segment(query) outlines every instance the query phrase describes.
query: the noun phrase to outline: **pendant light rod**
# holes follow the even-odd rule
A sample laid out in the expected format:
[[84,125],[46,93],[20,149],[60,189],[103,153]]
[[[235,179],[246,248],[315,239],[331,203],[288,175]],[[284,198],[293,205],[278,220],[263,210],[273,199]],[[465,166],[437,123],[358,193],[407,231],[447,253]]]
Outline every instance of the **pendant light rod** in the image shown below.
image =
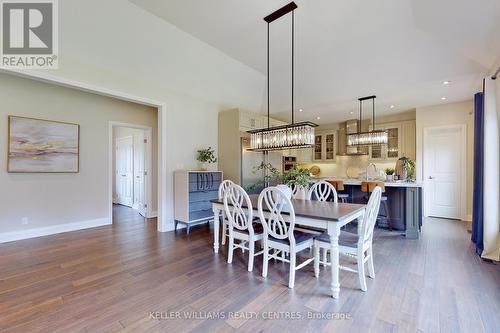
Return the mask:
[[[291,30],[292,28],[291,35],[291,110],[292,116],[291,120],[292,126],[294,123],[294,10],[292,10],[291,25]],[[295,7],[297,7],[296,4]]]
[[270,128],[270,25],[268,22],[267,27],[267,127]]
[[372,96],[367,96],[359,98],[358,99],[360,103],[360,129],[357,131],[359,132],[361,131],[362,117],[362,102],[366,100],[372,100],[372,120],[373,130],[375,126],[375,104],[374,102],[376,98],[376,95],[370,95]]

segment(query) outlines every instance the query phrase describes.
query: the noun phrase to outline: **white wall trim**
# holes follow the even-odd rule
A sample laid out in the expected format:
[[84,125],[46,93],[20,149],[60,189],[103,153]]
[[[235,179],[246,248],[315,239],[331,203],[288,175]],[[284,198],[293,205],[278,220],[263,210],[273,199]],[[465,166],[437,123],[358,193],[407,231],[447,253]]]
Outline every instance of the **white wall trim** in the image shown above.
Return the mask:
[[153,211],[148,215],[145,217],[150,218],[156,218],[158,216],[158,212],[157,211]]
[[110,218],[106,217],[104,218],[84,221],[69,223],[37,228],[16,231],[12,232],[0,233],[0,243],[2,243],[32,238],[50,235],[67,232],[103,226],[106,225],[110,225],[112,222]]
[[[467,124],[455,124],[451,125],[435,126],[423,127],[423,135],[422,139],[423,143],[422,148],[422,164],[421,162],[422,170],[422,180],[425,185],[426,180],[425,177],[425,150],[427,137],[429,130],[436,129],[454,129],[458,128],[461,132],[461,152],[460,175],[461,173],[460,182],[460,198],[459,203],[460,219],[466,222],[467,218],[466,207],[467,206],[466,201],[467,192],[466,191],[466,185],[467,166],[466,162],[467,152]],[[427,217],[429,216],[428,212],[427,201],[426,195],[428,195],[425,190],[425,186],[424,185],[423,199],[423,206],[424,216]]]
[[[154,107],[158,109],[158,200],[158,210],[157,227],[159,232],[166,232],[168,228],[167,223],[167,166],[167,137],[166,133],[167,129],[167,107],[165,102],[150,99],[112,90],[105,88],[63,78],[44,72],[27,71],[7,69],[0,69],[0,73],[11,75],[74,89],[112,98],[144,105]],[[112,215],[108,216],[111,220]]]

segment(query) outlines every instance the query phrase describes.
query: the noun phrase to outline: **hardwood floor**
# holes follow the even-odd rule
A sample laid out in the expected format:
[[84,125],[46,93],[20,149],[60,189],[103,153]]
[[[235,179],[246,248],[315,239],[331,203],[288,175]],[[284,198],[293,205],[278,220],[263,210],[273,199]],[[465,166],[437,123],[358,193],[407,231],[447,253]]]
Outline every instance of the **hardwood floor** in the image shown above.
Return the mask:
[[[0,244],[0,332],[108,332],[123,331],[182,332],[233,331],[252,332],[259,331],[277,332],[389,332],[493,332],[500,327],[500,265],[484,263],[474,254],[464,224],[456,221],[429,219],[425,221],[422,238],[418,241],[406,240],[397,233],[376,230],[374,248],[376,279],[368,279],[368,292],[358,290],[357,275],[341,271],[341,293],[339,301],[329,297],[329,274],[323,268],[319,279],[315,279],[312,265],[296,272],[296,289],[287,289],[288,265],[271,261],[267,280],[261,277],[262,257],[256,257],[254,273],[246,272],[247,257],[236,250],[232,266],[226,263],[226,251],[214,255],[212,247],[211,227],[204,225],[194,227],[189,236],[182,230],[175,233],[156,233],[156,220],[147,221],[125,207],[115,207],[115,225],[4,244]],[[349,318],[341,320],[294,320],[286,317],[276,320],[262,320],[262,316],[285,315],[285,310],[306,316],[310,313],[345,313]],[[220,319],[165,319],[167,315],[214,315],[220,312],[228,317],[231,312],[258,314],[260,318]]]

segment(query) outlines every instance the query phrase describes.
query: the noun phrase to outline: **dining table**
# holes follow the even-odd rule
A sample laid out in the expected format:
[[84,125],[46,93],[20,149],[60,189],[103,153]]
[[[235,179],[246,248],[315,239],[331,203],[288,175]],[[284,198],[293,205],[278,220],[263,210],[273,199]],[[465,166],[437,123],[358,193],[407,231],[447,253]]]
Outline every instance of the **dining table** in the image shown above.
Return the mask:
[[[331,294],[333,298],[338,299],[340,291],[339,272],[340,267],[339,260],[339,237],[342,227],[364,215],[366,205],[361,204],[343,203],[338,203],[326,201],[292,199],[291,202],[295,212],[295,224],[320,229],[326,231],[330,239],[331,267]],[[222,199],[215,199],[210,201],[212,202],[212,208],[214,215],[214,251],[218,254],[219,246],[219,242],[220,218],[224,209],[224,203]],[[257,207],[258,195],[250,195],[250,200],[254,216],[258,217]],[[283,212],[283,217],[285,221],[289,218],[289,214]],[[270,213],[264,210],[264,216]],[[243,208],[249,208],[244,206]]]

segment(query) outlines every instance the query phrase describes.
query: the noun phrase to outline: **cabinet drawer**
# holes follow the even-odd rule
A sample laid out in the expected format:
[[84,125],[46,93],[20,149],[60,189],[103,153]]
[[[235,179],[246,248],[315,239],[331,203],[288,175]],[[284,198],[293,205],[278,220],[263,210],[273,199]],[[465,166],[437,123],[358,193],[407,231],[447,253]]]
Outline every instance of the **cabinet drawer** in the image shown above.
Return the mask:
[[209,201],[218,198],[218,191],[202,191],[198,192],[193,192],[189,194],[189,202],[205,201]]
[[190,182],[189,185],[189,192],[206,192],[218,190],[219,184],[220,186],[220,181],[216,181],[212,182],[208,181],[204,181],[200,182]]
[[194,173],[189,175],[189,192],[206,191],[210,191],[217,190],[221,182],[221,173]]
[[189,182],[196,182],[201,179],[203,179],[204,175],[208,175],[209,177],[213,177],[214,181],[220,181],[221,179],[221,173],[219,172],[202,172],[198,173],[190,173],[189,176]]
[[194,212],[202,210],[210,210],[212,209],[212,205],[210,201],[200,201],[196,202],[191,202],[189,205],[189,212]]

